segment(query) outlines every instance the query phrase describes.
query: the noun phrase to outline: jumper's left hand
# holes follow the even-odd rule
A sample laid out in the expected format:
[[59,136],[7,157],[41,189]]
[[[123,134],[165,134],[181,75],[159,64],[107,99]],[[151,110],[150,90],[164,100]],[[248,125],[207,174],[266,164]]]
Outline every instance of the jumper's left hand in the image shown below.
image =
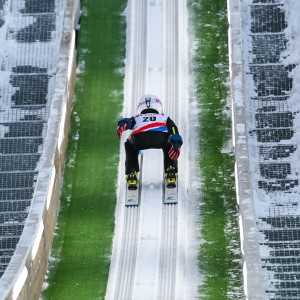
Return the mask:
[[178,160],[180,154],[181,148],[181,144],[177,143],[173,144],[171,144],[171,147],[168,153],[169,157],[173,160]]
[[170,138],[171,147],[168,153],[169,157],[173,160],[178,160],[180,154],[181,148],[181,146],[183,143],[182,137],[178,134],[173,134]]

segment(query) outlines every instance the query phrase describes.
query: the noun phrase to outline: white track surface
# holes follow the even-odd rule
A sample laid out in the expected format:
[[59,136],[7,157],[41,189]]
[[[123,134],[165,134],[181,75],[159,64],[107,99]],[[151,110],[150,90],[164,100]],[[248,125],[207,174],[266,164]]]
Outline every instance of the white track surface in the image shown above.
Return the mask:
[[163,179],[163,156],[161,150],[148,150],[143,152],[142,185],[141,203],[139,207],[125,207],[125,193],[124,164],[125,156],[123,144],[127,136],[121,139],[121,147],[118,188],[117,193],[118,200],[116,212],[116,225],[111,265],[106,299],[124,300],[131,299],[138,300],[159,299],[163,300],[186,299],[196,299],[199,280],[196,257],[198,248],[195,235],[196,229],[195,223],[197,211],[193,198],[196,188],[189,186],[189,182],[195,179],[190,176],[191,150],[189,127],[189,100],[188,37],[187,32],[188,22],[186,0],[129,0],[126,12],[127,18],[127,52],[125,74],[125,99],[123,116],[129,117],[136,114],[136,108],[137,100],[144,94],[149,93],[158,95],[163,101],[165,113],[171,117],[177,124],[184,141],[183,150],[179,160],[179,200],[178,205],[162,205],[163,193],[162,185]]

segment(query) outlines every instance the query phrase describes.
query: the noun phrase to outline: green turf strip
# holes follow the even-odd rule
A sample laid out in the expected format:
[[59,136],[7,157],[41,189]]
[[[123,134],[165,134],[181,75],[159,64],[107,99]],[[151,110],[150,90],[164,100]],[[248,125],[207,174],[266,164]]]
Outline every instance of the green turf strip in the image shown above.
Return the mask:
[[234,187],[234,158],[233,153],[224,150],[231,137],[231,125],[228,113],[228,105],[229,89],[227,83],[229,75],[228,64],[228,26],[226,10],[227,0],[189,0],[189,6],[192,12],[194,29],[198,42],[196,48],[196,56],[194,62],[196,78],[196,93],[200,109],[199,119],[200,127],[200,165],[202,181],[200,215],[200,230],[202,243],[199,253],[199,260],[200,270],[203,275],[203,281],[199,288],[200,299],[223,300],[243,299],[242,284],[242,270],[240,262],[239,239],[236,205],[236,197]]
[[114,226],[114,217],[116,198],[116,188],[117,168],[119,160],[119,141],[116,137],[116,122],[122,109],[123,97],[123,84],[124,76],[119,72],[124,68],[123,61],[125,54],[125,19],[122,15],[126,5],[126,0],[84,0],[82,4],[84,14],[81,21],[81,28],[78,43],[78,64],[84,71],[78,75],[75,93],[76,100],[73,111],[67,158],[58,224],[47,281],[48,287],[42,294],[42,299],[85,299],[104,299],[108,276]]

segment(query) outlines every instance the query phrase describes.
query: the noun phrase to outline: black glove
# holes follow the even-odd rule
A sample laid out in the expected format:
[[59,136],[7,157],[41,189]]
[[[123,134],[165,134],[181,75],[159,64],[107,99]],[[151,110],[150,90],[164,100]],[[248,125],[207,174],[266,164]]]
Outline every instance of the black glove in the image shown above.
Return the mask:
[[131,127],[131,119],[129,118],[125,118],[123,119],[118,122],[117,133],[117,137],[120,139],[122,136],[123,132],[127,129]]
[[181,145],[183,144],[182,138],[179,134],[175,134],[170,137],[170,139],[171,147],[168,153],[169,157],[173,160],[178,160],[180,153],[181,149]]

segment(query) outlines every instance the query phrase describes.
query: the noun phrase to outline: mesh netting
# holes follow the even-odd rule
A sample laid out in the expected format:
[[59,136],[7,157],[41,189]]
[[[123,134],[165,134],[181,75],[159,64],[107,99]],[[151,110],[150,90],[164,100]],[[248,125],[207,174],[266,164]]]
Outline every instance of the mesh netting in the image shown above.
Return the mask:
[[253,185],[257,192],[255,198],[258,228],[260,233],[259,238],[261,249],[262,264],[266,281],[266,292],[268,299],[300,299],[300,233],[299,200],[299,167],[295,158],[298,146],[294,139],[295,133],[294,125],[295,105],[289,100],[293,86],[293,79],[290,72],[297,66],[293,65],[284,65],[281,55],[287,46],[287,39],[284,32],[288,25],[286,21],[284,9],[284,2],[279,0],[253,0],[249,8],[249,17],[251,18],[250,31],[251,50],[247,53],[250,62],[248,75],[254,86],[254,94],[247,100],[248,111],[250,150],[250,160],[253,172]]
[[62,28],[64,0],[13,0],[8,12],[10,22],[1,28],[6,30],[6,41],[0,41],[5,54],[1,62],[0,76],[2,77],[0,92],[1,105],[0,114],[0,276],[2,276],[13,255],[23,230],[27,218],[34,192],[35,185],[39,174],[39,163],[42,153],[53,88]]

